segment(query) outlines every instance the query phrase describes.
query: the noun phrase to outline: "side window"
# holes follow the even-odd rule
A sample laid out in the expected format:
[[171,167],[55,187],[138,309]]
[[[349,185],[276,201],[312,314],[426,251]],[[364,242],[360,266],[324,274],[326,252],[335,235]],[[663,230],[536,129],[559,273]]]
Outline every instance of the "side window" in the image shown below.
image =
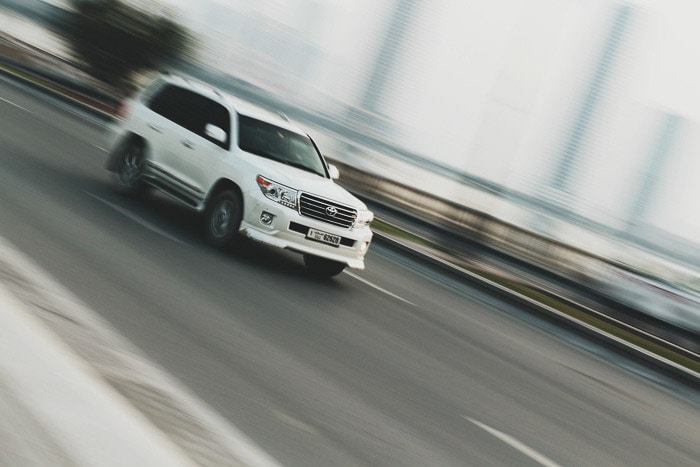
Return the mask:
[[[150,109],[168,119],[194,133],[226,149],[230,146],[230,113],[223,105],[201,95],[173,85],[166,85],[153,99],[149,105]],[[222,129],[226,134],[226,140],[222,142],[209,137],[205,133],[206,124],[212,124]]]
[[166,85],[154,96],[148,106],[151,110],[176,123],[181,124],[183,118],[181,108],[182,108],[181,93],[182,89],[172,85]]

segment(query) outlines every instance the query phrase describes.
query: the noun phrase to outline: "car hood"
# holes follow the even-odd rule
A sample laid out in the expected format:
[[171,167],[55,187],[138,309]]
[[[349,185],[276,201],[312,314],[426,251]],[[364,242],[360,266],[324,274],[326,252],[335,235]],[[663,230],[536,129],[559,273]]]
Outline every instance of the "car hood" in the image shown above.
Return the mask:
[[356,197],[330,179],[325,178],[314,173],[283,164],[279,162],[263,158],[263,157],[252,155],[250,157],[254,159],[253,163],[259,170],[259,174],[274,181],[300,191],[319,196],[359,209],[367,209],[366,205]]

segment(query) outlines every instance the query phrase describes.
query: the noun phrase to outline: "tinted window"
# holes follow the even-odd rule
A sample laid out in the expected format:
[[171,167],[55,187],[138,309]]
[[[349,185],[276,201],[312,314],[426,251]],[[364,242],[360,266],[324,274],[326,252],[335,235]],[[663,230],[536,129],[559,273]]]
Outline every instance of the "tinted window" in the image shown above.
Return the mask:
[[[150,109],[168,119],[192,132],[225,148],[229,148],[230,136],[230,113],[224,106],[204,96],[173,85],[166,85],[154,98],[149,105]],[[227,136],[224,144],[208,137],[205,133],[205,128],[208,123],[223,129]]]
[[238,143],[240,148],[245,151],[315,173],[326,177],[325,167],[322,159],[315,146],[309,137],[295,133],[280,127],[243,115],[239,115],[239,134]]
[[181,124],[185,120],[183,100],[183,90],[181,88],[170,85],[165,85],[154,97],[148,107],[155,112],[176,123]]

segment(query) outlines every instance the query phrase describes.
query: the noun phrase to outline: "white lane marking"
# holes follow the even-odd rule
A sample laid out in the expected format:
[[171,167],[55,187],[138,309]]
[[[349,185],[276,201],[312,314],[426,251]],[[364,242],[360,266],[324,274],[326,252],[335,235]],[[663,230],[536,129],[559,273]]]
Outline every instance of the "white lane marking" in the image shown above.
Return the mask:
[[32,114],[33,112],[5,98],[0,97],[0,100],[11,105],[20,109],[28,113]]
[[135,222],[152,231],[173,241],[188,247],[191,245],[173,236],[156,226],[142,218],[117,205],[114,204],[92,193],[85,191],[85,193],[89,195],[108,206],[127,217]]
[[278,410],[273,410],[272,413],[277,419],[287,424],[305,432],[314,435],[319,435],[319,432],[314,427],[291,416],[285,413]]
[[480,428],[494,436],[527,456],[541,465],[548,467],[558,467],[560,465],[511,436],[470,417],[463,417]]
[[92,143],[91,145],[95,148],[99,150],[104,152],[108,152],[107,149],[104,148],[96,144]]
[[392,297],[415,307],[416,305],[413,303],[387,290],[351,272],[346,272],[346,274],[355,279],[379,291]]

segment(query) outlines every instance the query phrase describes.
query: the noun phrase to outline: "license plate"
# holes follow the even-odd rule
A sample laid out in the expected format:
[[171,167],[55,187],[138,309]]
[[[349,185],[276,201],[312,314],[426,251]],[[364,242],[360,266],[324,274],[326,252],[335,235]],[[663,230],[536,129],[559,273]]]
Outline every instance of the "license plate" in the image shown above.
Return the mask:
[[336,246],[340,244],[341,237],[337,235],[332,234],[314,229],[310,228],[306,236],[310,239],[325,243]]

